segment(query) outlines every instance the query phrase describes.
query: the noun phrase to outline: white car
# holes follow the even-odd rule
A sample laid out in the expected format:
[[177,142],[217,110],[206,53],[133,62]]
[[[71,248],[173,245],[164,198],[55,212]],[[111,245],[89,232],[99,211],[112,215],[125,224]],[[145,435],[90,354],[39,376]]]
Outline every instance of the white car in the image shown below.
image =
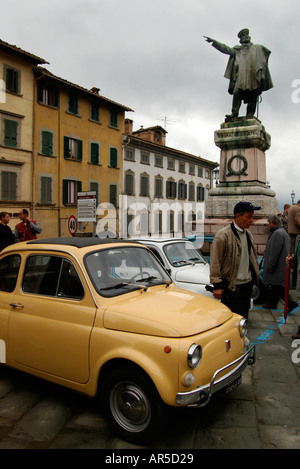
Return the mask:
[[212,296],[212,293],[206,290],[205,286],[210,284],[210,269],[209,264],[198,250],[196,250],[192,242],[181,238],[150,238],[141,238],[135,239],[148,247],[159,260],[170,275],[176,286],[188,290],[208,296]]

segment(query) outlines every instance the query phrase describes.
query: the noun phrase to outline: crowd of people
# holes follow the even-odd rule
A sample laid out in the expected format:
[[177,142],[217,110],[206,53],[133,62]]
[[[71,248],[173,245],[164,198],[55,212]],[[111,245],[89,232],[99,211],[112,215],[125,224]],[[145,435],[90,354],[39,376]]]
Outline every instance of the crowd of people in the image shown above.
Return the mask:
[[[219,299],[233,311],[247,318],[251,303],[251,295],[253,286],[258,284],[260,280],[260,274],[257,255],[252,235],[249,229],[254,220],[254,212],[262,208],[256,207],[249,202],[238,202],[234,208],[234,221],[229,225],[219,230],[215,236],[211,247],[210,258],[210,280],[213,285],[213,294],[215,298]],[[268,285],[267,303],[263,308],[276,309],[279,299],[285,301],[286,279],[287,264],[292,265],[292,285],[300,291],[300,259],[298,263],[300,248],[300,200],[292,206],[285,204],[283,213],[268,217],[269,233],[264,255],[264,265],[263,282]],[[287,294],[289,312],[299,305]],[[292,338],[300,338],[300,326],[297,332]]]
[[27,209],[21,209],[19,212],[19,217],[21,221],[15,226],[14,233],[9,226],[10,217],[9,213],[4,211],[0,213],[0,252],[6,247],[12,244],[28,240],[32,240],[37,238],[37,234],[41,233],[42,230],[40,226],[37,221],[29,219],[29,213]]

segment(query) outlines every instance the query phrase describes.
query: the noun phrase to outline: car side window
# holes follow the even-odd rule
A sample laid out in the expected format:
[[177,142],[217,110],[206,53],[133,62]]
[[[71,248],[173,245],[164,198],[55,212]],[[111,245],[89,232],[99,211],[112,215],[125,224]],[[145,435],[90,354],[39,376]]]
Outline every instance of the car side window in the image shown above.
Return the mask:
[[84,295],[84,290],[74,265],[68,260],[59,256],[39,255],[30,255],[27,260],[25,267],[22,285],[23,292],[27,293],[50,296],[56,296],[68,298],[81,299]]
[[58,296],[63,297],[78,299],[83,298],[84,294],[84,290],[77,272],[73,264],[68,260],[64,258],[62,265],[60,278],[58,288],[58,293],[57,291]]
[[20,255],[8,255],[0,260],[0,291],[8,292],[12,292],[15,288],[17,280],[21,259]]

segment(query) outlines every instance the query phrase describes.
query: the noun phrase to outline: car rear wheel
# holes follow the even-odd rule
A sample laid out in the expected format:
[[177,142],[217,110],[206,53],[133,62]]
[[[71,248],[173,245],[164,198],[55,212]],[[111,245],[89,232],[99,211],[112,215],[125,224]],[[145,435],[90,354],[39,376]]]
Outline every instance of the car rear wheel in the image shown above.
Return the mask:
[[119,368],[114,370],[106,377],[103,389],[103,403],[107,416],[109,422],[113,430],[119,437],[132,443],[138,444],[149,443],[165,426],[167,422],[167,408],[158,394],[151,380],[142,372],[133,368]]

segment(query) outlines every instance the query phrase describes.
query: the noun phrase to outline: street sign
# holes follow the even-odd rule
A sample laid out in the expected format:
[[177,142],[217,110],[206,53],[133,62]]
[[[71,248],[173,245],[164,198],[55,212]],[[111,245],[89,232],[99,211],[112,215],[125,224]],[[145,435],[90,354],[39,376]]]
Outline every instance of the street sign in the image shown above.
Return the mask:
[[78,192],[77,199],[77,216],[78,222],[96,222],[96,191],[89,191],[87,192]]
[[75,216],[73,215],[71,215],[68,220],[68,228],[71,235],[75,233],[77,230],[77,221]]

